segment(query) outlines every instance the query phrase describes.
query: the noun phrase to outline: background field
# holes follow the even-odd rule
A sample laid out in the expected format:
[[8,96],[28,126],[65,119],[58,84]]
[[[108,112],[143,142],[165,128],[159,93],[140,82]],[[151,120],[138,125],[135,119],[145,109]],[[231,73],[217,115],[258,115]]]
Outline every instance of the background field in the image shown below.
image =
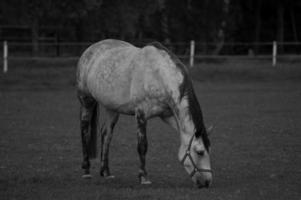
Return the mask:
[[112,180],[104,180],[98,176],[99,160],[92,161],[93,180],[81,180],[81,150],[79,130],[79,106],[74,85],[75,61],[64,62],[58,61],[11,61],[8,74],[0,76],[0,103],[1,107],[0,122],[0,199],[205,199],[300,199],[301,193],[301,70],[300,62],[280,63],[277,68],[272,68],[269,61],[237,62],[226,61],[201,63],[191,70],[197,95],[203,110],[206,124],[215,124],[216,128],[211,137],[212,143],[212,165],[214,172],[214,182],[210,189],[196,189],[187,174],[177,160],[177,151],[179,144],[179,135],[170,128],[157,119],[151,120],[148,127],[149,149],[147,157],[147,167],[153,184],[149,186],[139,186],[137,177],[138,157],[136,150],[136,134],[134,118],[122,116],[116,128],[111,148],[110,161],[111,169],[116,178]]

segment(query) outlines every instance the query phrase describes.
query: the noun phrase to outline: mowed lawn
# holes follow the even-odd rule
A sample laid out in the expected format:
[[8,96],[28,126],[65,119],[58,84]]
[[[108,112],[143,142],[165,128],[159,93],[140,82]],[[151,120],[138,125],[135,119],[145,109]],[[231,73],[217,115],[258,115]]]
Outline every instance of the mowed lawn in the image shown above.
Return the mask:
[[93,178],[89,180],[82,180],[81,162],[82,158],[79,128],[79,106],[72,80],[63,80],[61,73],[75,70],[58,69],[51,74],[33,77],[22,73],[15,75],[13,70],[6,77],[2,75],[0,98],[1,111],[0,118],[0,199],[128,199],[251,199],[300,199],[301,195],[301,81],[296,80],[268,81],[212,81],[194,82],[195,89],[204,114],[205,121],[208,126],[214,123],[215,129],[211,136],[212,148],[211,156],[214,173],[213,185],[208,189],[197,189],[177,159],[177,152],[179,145],[179,134],[158,119],[151,120],[148,125],[149,151],[147,155],[147,168],[153,184],[145,186],[139,185],[137,176],[139,163],[136,148],[136,125],[133,117],[121,116],[115,131],[110,151],[110,168],[116,179],[104,180],[99,175],[99,160],[92,161],[92,172]]

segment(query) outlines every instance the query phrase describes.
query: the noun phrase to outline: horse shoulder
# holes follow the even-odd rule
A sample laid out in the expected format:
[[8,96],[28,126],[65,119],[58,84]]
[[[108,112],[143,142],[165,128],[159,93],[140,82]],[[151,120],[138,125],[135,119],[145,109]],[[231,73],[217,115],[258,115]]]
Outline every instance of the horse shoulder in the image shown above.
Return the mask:
[[158,71],[159,77],[161,77],[162,82],[165,87],[165,89],[171,96],[174,100],[178,100],[181,94],[179,89],[184,80],[184,76],[182,72],[177,66],[177,65],[166,51],[158,49],[153,47],[153,56],[158,58],[157,62],[154,66],[153,64],[154,71]]
[[132,80],[130,94],[131,98],[135,104],[139,104],[140,108],[146,112],[150,113],[150,115],[165,111],[166,111],[166,107],[170,105],[170,102],[172,98],[178,99],[180,95],[179,86],[182,82],[183,78],[180,71],[176,68],[175,64],[170,60],[169,56],[162,52],[158,52],[157,48],[150,46],[148,46],[141,49],[140,51],[135,57],[132,63],[133,72],[132,73]]
[[154,51],[155,49],[152,47],[145,47],[141,49],[140,49],[139,53],[136,55],[132,62],[132,80],[131,89],[133,96],[137,95],[135,93],[139,94],[142,96],[157,96],[165,92],[165,88],[163,78],[160,73],[159,63],[161,58],[156,55]]

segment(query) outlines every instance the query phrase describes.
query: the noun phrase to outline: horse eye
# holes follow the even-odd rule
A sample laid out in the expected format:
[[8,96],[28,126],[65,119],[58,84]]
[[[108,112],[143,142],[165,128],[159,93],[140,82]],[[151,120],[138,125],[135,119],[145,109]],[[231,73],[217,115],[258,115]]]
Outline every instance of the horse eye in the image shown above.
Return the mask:
[[203,150],[199,151],[197,151],[197,154],[200,156],[204,156],[205,151]]

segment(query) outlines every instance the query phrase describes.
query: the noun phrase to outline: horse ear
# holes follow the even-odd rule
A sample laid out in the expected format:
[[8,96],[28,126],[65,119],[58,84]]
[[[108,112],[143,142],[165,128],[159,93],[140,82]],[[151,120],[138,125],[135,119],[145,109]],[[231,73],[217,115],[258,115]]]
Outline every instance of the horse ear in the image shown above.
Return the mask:
[[210,133],[212,133],[214,128],[212,124],[211,127],[210,125],[207,129],[207,134],[210,135],[212,134]]

